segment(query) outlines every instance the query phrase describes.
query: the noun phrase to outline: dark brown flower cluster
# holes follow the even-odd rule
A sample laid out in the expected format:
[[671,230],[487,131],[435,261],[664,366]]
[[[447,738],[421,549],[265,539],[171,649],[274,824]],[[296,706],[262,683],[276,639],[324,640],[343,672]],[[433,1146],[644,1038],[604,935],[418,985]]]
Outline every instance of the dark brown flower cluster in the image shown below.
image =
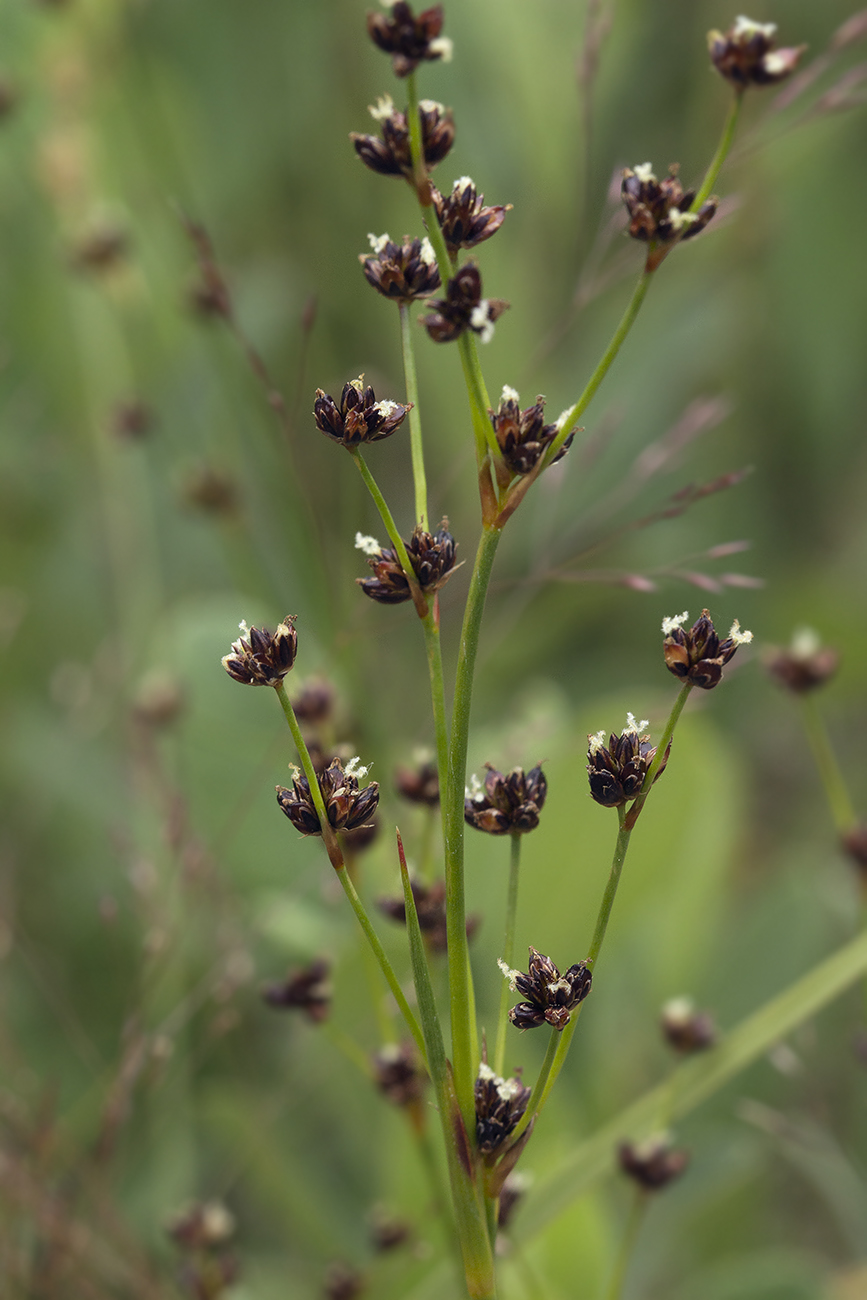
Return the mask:
[[358,1269],[340,1260],[336,1260],[329,1264],[326,1272],[322,1294],[325,1300],[356,1300],[363,1295],[366,1288],[364,1276]]
[[461,248],[471,248],[490,238],[500,227],[511,205],[484,207],[484,195],[479,193],[470,177],[464,176],[457,180],[450,194],[444,197],[434,186],[431,192],[436,213],[449,253],[454,257]]
[[431,808],[438,807],[440,799],[438,772],[436,762],[431,759],[424,758],[413,768],[400,768],[395,775],[395,786],[398,793],[410,802],[424,805]]
[[[384,96],[370,111],[375,120],[380,123],[381,137],[359,133],[350,133],[353,144],[361,161],[372,170],[383,175],[404,176],[411,181],[413,170],[406,114],[396,110],[390,97]],[[451,112],[435,101],[423,100],[419,104],[423,156],[426,168],[431,169],[446,157],[454,143],[455,130]]]
[[391,7],[390,15],[370,12],[367,17],[367,28],[372,41],[385,53],[392,55],[392,66],[396,76],[405,77],[415,70],[421,60],[450,60],[452,43],[441,35],[444,17],[442,4],[423,10],[416,18],[406,0],[398,0]]
[[[489,411],[498,445],[508,469],[515,475],[524,475],[532,470],[561,429],[560,423],[544,424],[545,399],[541,396],[537,397],[535,404],[521,411],[518,391],[510,387],[504,386],[497,412]],[[574,437],[573,430],[551,463],[556,463],[565,455]]]
[[688,617],[688,613],[663,620],[662,627],[664,638],[663,650],[666,667],[683,681],[704,689],[711,689],[717,686],[722,678],[722,669],[731,659],[740,645],[752,642],[752,632],[741,631],[739,623],[735,620],[726,639],[720,641],[708,611],[704,609],[692,627],[686,630],[681,626]]
[[344,384],[339,404],[321,389],[317,389],[313,415],[317,428],[334,441],[351,450],[363,444],[382,440],[394,433],[404,420],[412,404],[403,405],[389,400],[377,401],[373,388],[364,386],[363,376]]
[[[418,526],[405,544],[408,556],[421,592],[428,596],[440,589],[452,574],[456,566],[456,542],[446,528],[447,521],[443,520],[440,529],[433,535]],[[396,551],[390,548],[373,549],[368,562],[375,575],[371,578],[356,580],[366,595],[380,603],[389,604],[403,603],[413,597]],[[355,544],[360,547],[368,540],[363,538]]]
[[[334,831],[351,831],[370,822],[379,800],[379,785],[375,781],[363,789],[359,789],[359,777],[363,778],[368,770],[358,766],[358,759],[352,759],[345,767],[339,758],[334,758],[318,779],[319,785],[329,824]],[[276,786],[277,800],[282,810],[296,828],[304,835],[320,835],[321,828],[307,778],[302,772],[294,777],[292,789]]]
[[410,1107],[416,1105],[421,1101],[427,1082],[427,1076],[418,1067],[415,1053],[411,1046],[390,1045],[384,1048],[373,1057],[373,1064],[375,1081],[380,1090],[392,1104],[401,1107]]
[[497,1151],[513,1131],[524,1114],[531,1094],[531,1089],[523,1085],[519,1077],[504,1079],[496,1075],[487,1063],[481,1062],[474,1089],[478,1149],[482,1155],[489,1155]]
[[480,272],[474,264],[466,264],[447,284],[445,299],[434,300],[431,305],[435,309],[421,320],[434,342],[451,342],[469,329],[478,334],[482,342],[489,342],[493,335],[495,322],[510,304],[502,300],[483,298]]
[[[657,751],[651,744],[649,734],[640,734],[648,724],[644,719],[637,724],[631,712],[627,717],[627,724],[620,736],[612,732],[607,744],[603,731],[589,737],[587,768],[591,794],[595,801],[605,807],[621,807],[638,796]],[[665,768],[668,756],[667,752],[665,758],[656,775],[657,780]]]
[[[447,950],[446,890],[444,881],[436,881],[429,886],[412,880],[411,887],[420,929],[431,951],[443,953]],[[385,915],[402,924],[406,924],[406,911],[404,897],[394,898],[380,898],[376,904]],[[466,931],[468,939],[472,938],[480,923],[480,917],[475,915],[466,917]]]
[[273,633],[266,628],[248,628],[244,621],[240,625],[242,636],[232,644],[231,652],[222,658],[223,667],[233,679],[244,684],[265,685],[277,688],[292,668],[295,660],[297,649],[297,635],[294,626],[296,616],[287,616]]
[[292,700],[292,706],[298,721],[311,726],[319,726],[329,720],[334,709],[335,693],[333,686],[323,678],[315,678],[306,682]]
[[180,1253],[177,1277],[180,1292],[197,1300],[219,1300],[239,1278],[238,1260],[230,1251],[229,1247],[235,1228],[234,1218],[221,1203],[215,1201],[192,1205],[175,1216],[167,1226],[167,1233]]
[[629,214],[629,236],[642,241],[668,244],[691,238],[705,228],[716,212],[718,202],[712,198],[707,200],[695,214],[689,210],[695,197],[695,190],[684,190],[677,176],[677,164],[669,167],[669,175],[660,181],[654,174],[650,162],[624,169],[620,194]]
[[551,959],[529,946],[529,969],[527,974],[509,970],[502,961],[498,962],[505,977],[509,979],[510,987],[522,993],[527,1000],[518,1004],[509,1011],[509,1018],[512,1024],[521,1029],[537,1027],[547,1023],[559,1031],[563,1030],[570,1020],[570,1014],[589,994],[593,978],[585,962],[574,964],[562,976]]
[[741,90],[751,85],[760,86],[777,84],[792,75],[807,45],[774,49],[776,24],[761,24],[741,15],[725,34],[715,30],[708,33],[708,48],[713,64],[724,78]]
[[666,1041],[674,1050],[684,1054],[691,1054],[705,1050],[713,1046],[717,1040],[717,1032],[713,1019],[709,1013],[697,1010],[689,998],[677,998],[669,1001],[663,1008],[660,1020],[661,1028]]
[[464,808],[465,821],[475,828],[493,835],[503,835],[509,833],[525,833],[533,830],[539,825],[539,816],[547,794],[547,782],[540,765],[525,773],[520,766],[505,774],[486,764],[487,774],[482,784],[474,777],[475,788],[467,790]]
[[822,646],[816,633],[809,629],[803,629],[794,636],[792,643],[788,649],[771,649],[765,660],[766,669],[779,684],[795,694],[801,694],[812,690],[822,685],[834,675],[839,665],[839,652],[831,646]]
[[328,1017],[333,996],[329,978],[330,964],[324,959],[317,959],[305,968],[294,972],[283,981],[266,986],[261,993],[266,1004],[276,1009],[304,1011],[311,1021],[318,1024]]
[[430,294],[440,287],[441,282],[434,252],[427,237],[422,240],[405,235],[401,244],[396,243],[386,234],[378,237],[371,234],[369,238],[374,255],[359,255],[365,276],[370,284],[384,296],[398,302],[408,302]]
[[684,1172],[689,1162],[689,1153],[685,1150],[672,1148],[667,1136],[657,1136],[640,1143],[622,1142],[618,1150],[620,1168],[645,1191],[658,1191]]

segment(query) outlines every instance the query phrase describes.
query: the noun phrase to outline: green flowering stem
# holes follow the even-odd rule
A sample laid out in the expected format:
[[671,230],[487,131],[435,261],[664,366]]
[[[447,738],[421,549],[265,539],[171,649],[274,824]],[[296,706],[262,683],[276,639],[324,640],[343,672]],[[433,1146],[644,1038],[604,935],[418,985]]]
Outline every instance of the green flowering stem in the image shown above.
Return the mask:
[[733,142],[744,94],[744,88],[737,88],[728,114],[717,150],[708,168],[700,188],[689,209],[690,213],[697,213],[713,191],[718,177]]
[[[521,846],[522,836],[514,831],[511,835],[509,880],[507,899],[505,932],[503,946],[502,959],[507,967],[513,968]],[[493,1068],[496,1075],[503,1076],[506,1039],[509,1022],[508,1014],[510,998],[510,991],[508,982],[504,980],[502,987]]]
[[454,692],[447,783],[444,793],[445,860],[448,960],[453,1060],[456,1090],[465,1123],[469,1128],[474,1118],[474,1082],[477,1064],[472,989],[466,928],[464,878],[464,798],[469,727],[474,673],[486,596],[501,532],[486,525],[482,531],[470,584],[461,635]]
[[458,337],[458,346],[470,407],[471,418],[476,442],[477,462],[480,467],[487,452],[496,471],[503,465],[502,457],[488,411],[491,406],[479,360],[475,336],[472,331],[466,330]]
[[800,698],[805,729],[812,752],[828,801],[837,832],[843,834],[852,829],[857,820],[843,776],[842,772],[814,695],[810,693],[803,693]]
[[444,794],[448,780],[448,748],[449,744],[440,632],[438,595],[436,593],[430,603],[430,607],[422,622],[427,653],[436,744],[438,778],[440,794],[440,811],[444,829]]
[[605,1300],[619,1300],[622,1294],[628,1268],[645,1215],[648,1201],[647,1193],[640,1189],[636,1189],[623,1235],[612,1275],[605,1293]]
[[656,747],[656,752],[645,777],[640,794],[630,806],[626,819],[627,825],[631,830],[642,810],[666,756],[676,726],[693,686],[691,682],[685,682],[676,699],[660,740]]
[[317,775],[284,684],[282,680],[275,689],[295,743],[320,824],[323,842],[333,867],[361,927],[425,1063],[427,1059],[423,1034],[417,1020],[408,1003],[396,975],[359,897],[347,870],[336,834],[329,823]]
[[430,206],[430,184],[423,154],[423,145],[416,74],[414,70],[406,77],[407,97],[407,122],[409,134],[410,151],[413,171],[412,181],[422,207]]
[[474,1156],[474,1111],[472,1128],[468,1130],[461,1112],[447,1059],[423,940],[401,838],[398,830],[397,844],[405,904],[407,931],[416,995],[425,1042],[430,1075],[436,1093],[438,1110],[443,1130],[456,1224],[467,1281],[468,1294],[472,1297],[491,1297],[495,1295],[494,1263],[480,1183],[476,1175]]
[[428,531],[427,486],[423,450],[421,419],[418,401],[418,384],[410,324],[408,304],[402,301],[399,305],[400,325],[407,400],[413,404],[408,414],[415,497],[415,512],[416,520],[424,530]]
[[420,618],[425,619],[428,614],[428,603],[420,589],[404,543],[399,533],[387,504],[367,465],[358,449],[349,448],[349,453],[355,462],[380,514],[382,520],[399,560],[410,589],[415,606]]

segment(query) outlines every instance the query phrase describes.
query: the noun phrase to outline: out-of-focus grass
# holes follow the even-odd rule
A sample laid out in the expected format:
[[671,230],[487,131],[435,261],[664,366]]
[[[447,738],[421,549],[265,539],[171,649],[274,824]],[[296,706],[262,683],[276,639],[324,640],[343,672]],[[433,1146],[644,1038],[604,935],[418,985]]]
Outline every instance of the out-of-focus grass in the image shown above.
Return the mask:
[[[396,314],[366,286],[356,261],[370,231],[420,231],[409,188],[363,170],[346,136],[369,127],[366,105],[394,86],[387,63],[364,39],[362,5],[91,0],[20,4],[0,13],[3,68],[19,99],[0,125],[0,607],[3,827],[1,1264],[11,1295],[86,1295],[163,1295],[172,1269],[160,1224],[187,1197],[225,1195],[239,1216],[244,1295],[315,1296],[330,1257],[370,1263],[364,1216],[375,1201],[412,1209],[417,1235],[440,1251],[419,1163],[400,1120],[328,1038],[260,1007],[257,983],[322,952],[336,959],[336,1024],[372,1051],[379,1043],[372,988],[316,842],[299,840],[277,815],[272,792],[292,755],[269,693],[241,691],[218,668],[238,623],[299,615],[299,675],[328,672],[342,691],[341,732],[384,784],[383,819],[417,845],[421,827],[389,793],[390,769],[430,737],[423,660],[412,613],[362,604],[353,534],[378,527],[350,461],[311,428],[312,396],[364,371],[381,396],[402,393]],[[568,963],[582,955],[613,846],[612,818],[585,798],[583,736],[635,713],[661,723],[671,695],[658,658],[661,615],[708,603],[724,628],[737,615],[762,647],[808,622],[843,651],[843,669],[822,700],[856,800],[865,788],[865,495],[862,240],[865,183],[862,113],[808,110],[864,53],[852,46],[802,99],[776,114],[772,90],[747,99],[741,141],[718,186],[735,210],[665,265],[617,365],[584,420],[594,459],[579,447],[530,497],[503,539],[483,642],[471,762],[547,763],[552,791],[539,832],[528,840],[518,936]],[[666,1069],[653,1022],[661,999],[689,990],[729,1025],[855,929],[858,905],[790,705],[742,652],[724,687],[685,718],[668,772],[640,825],[599,978],[564,1079],[524,1161],[539,1170]],[[552,417],[575,398],[624,306],[641,254],[616,235],[607,263],[621,269],[591,297],[582,262],[613,210],[604,198],[616,168],[647,159],[697,181],[715,144],[728,96],[703,55],[704,32],[734,17],[717,3],[617,6],[602,54],[588,154],[575,75],[586,11],[558,0],[478,0],[447,11],[455,61],[421,70],[422,91],[454,107],[458,139],[438,178],[471,173],[489,201],[515,204],[499,236],[478,253],[487,291],[512,302],[483,358],[492,396],[504,382],[547,396]],[[636,1265],[636,1296],[818,1297],[858,1261],[838,1189],[864,1182],[862,1079],[850,1049],[861,1006],[854,995],[803,1032],[778,1064],[757,1066],[684,1126],[695,1157],[690,1177],[657,1204]],[[455,357],[417,333],[433,519],[447,512],[466,560],[475,546],[476,510],[466,407]],[[551,1297],[593,1293],[608,1269],[628,1197],[613,1186],[582,1204],[504,1273],[508,1296],[530,1294],[538,1270]],[[289,430],[280,429],[235,340],[188,306],[196,271],[182,213],[206,223],[231,286],[239,319],[287,400]],[[483,1018],[494,1015],[505,869],[503,845],[470,839],[469,905],[486,916],[475,953]],[[699,398],[720,396],[731,413],[627,497],[616,496],[637,456]],[[818,56],[852,7],[796,1],[759,14]],[[408,448],[402,433],[369,456],[404,530],[412,527]],[[744,483],[645,531],[632,528],[684,485],[750,466]],[[181,690],[180,715],[162,731],[135,721],[132,707],[154,671]],[[372,1293],[406,1296],[427,1265],[405,1259],[373,1264]],[[99,274],[74,267],[85,240],[102,229],[124,236],[123,256]],[[387,832],[362,868],[369,898],[396,888]],[[704,593],[681,576],[736,567],[766,585]],[[138,398],[154,413],[148,436],[117,436],[117,406]],[[442,595],[445,648],[452,654],[468,564]],[[655,593],[571,578],[585,570],[653,576]],[[828,1176],[791,1152],[818,1127]],[[529,1035],[509,1047],[531,1078],[544,1046]],[[744,1110],[743,1097],[795,1120],[794,1136]],[[753,550],[708,565],[707,547],[743,538]],[[202,507],[206,483],[228,485],[230,508]],[[384,931],[402,963],[402,934]]]

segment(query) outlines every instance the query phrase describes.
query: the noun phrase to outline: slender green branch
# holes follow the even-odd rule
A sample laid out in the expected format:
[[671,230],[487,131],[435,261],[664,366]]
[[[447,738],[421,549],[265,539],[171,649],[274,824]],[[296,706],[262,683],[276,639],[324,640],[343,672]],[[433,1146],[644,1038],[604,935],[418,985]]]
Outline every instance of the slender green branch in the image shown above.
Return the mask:
[[445,803],[444,795],[448,781],[448,732],[439,623],[439,605],[436,595],[431,603],[426,617],[422,620],[425,636],[431,690],[432,708],[435,731],[441,819],[445,833],[444,813]]
[[626,828],[625,809],[618,807],[619,827],[611,868],[598,914],[586,961],[594,972],[605,935],[619,884],[632,830]]
[[[511,842],[509,878],[502,959],[507,967],[513,968],[521,846],[522,836],[512,832]],[[508,1014],[510,998],[509,982],[503,980],[493,1066],[495,1074],[502,1076],[504,1065],[506,1038],[509,1023]]]
[[490,454],[494,467],[502,463],[502,457],[488,412],[491,405],[481,368],[474,334],[467,329],[458,339],[458,346],[469,400],[471,416],[476,443],[477,461],[480,466],[486,451]]
[[448,957],[453,1055],[456,1089],[462,1112],[468,1127],[474,1116],[473,1086],[477,1063],[471,1022],[472,992],[466,931],[464,884],[464,798],[469,727],[474,673],[485,601],[494,561],[501,534],[499,530],[484,527],[481,534],[464,615],[457,666],[449,754],[448,779],[445,793],[445,838]]
[[295,714],[287,693],[284,680],[275,689],[289,727],[302,767],[319,821],[323,840],[330,859],[336,870],[340,871],[344,869],[343,857],[334,832],[329,822],[317,775]]
[[408,582],[419,617],[424,619],[428,613],[428,603],[420,589],[404,543],[398,531],[388,506],[362,455],[358,449],[350,449],[350,454],[355,462],[378,510]]
[[408,304],[400,301],[399,307],[402,347],[407,400],[413,404],[409,414],[410,439],[415,497],[415,517],[421,528],[428,530],[427,488],[424,459],[420,410],[418,400],[418,386]]
[[828,801],[836,829],[842,834],[851,829],[857,820],[839,762],[832,745],[814,695],[810,693],[803,693],[800,698],[805,729],[813,755]]
[[656,752],[645,777],[640,793],[631,805],[626,816],[626,826],[630,831],[634,826],[642,810],[662,766],[665,761],[668,748],[672,740],[674,730],[693,687],[690,682],[685,682],[676,698],[661,738],[656,747]]
[[703,181],[690,208],[690,213],[696,213],[712,193],[720,172],[733,142],[744,94],[743,88],[737,88],[735,92],[717,150],[709,166]]
[[632,1202],[612,1275],[605,1295],[607,1300],[619,1300],[622,1295],[627,1272],[635,1247],[641,1226],[644,1220],[647,1204],[647,1194],[640,1189],[636,1189]]

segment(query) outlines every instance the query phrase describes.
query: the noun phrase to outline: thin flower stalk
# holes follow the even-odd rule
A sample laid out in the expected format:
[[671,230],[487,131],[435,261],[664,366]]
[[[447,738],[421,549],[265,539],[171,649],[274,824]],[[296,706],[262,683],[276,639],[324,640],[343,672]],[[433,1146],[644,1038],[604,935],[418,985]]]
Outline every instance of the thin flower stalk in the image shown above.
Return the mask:
[[648,1201],[648,1195],[638,1188],[634,1192],[629,1213],[619,1248],[617,1258],[605,1295],[605,1300],[620,1300],[622,1295],[630,1262],[634,1254],[639,1233],[644,1220]]
[[350,454],[355,462],[378,510],[389,537],[395,549],[410,588],[415,606],[420,618],[424,619],[428,613],[428,602],[420,589],[404,543],[398,531],[386,501],[360,452],[356,449],[350,449]]
[[410,440],[415,498],[415,517],[417,522],[425,531],[429,531],[428,520],[427,489],[423,447],[421,419],[418,398],[418,384],[408,304],[401,300],[399,308],[401,335],[407,402],[412,404],[409,415]]
[[805,692],[800,698],[806,734],[828,801],[835,827],[841,835],[855,827],[857,819],[841,769],[814,695]]
[[693,687],[691,682],[686,682],[679,693],[676,699],[644,781],[641,792],[629,809],[626,819],[629,829],[633,827],[645,803],[662,765],[666,762],[669,748],[675,728],[691,691]]
[[[510,837],[510,860],[505,929],[503,945],[502,959],[507,967],[511,968],[514,963],[515,935],[522,835],[513,832]],[[509,1025],[508,1011],[511,998],[508,982],[503,981],[501,994],[495,1050],[492,1068],[496,1075],[503,1076],[507,1032]]]
[[700,187],[689,209],[690,213],[697,213],[714,189],[720,172],[730,151],[734,138],[744,95],[744,87],[736,88],[719,144]]
[[449,739],[443,670],[439,617],[439,595],[435,593],[422,623],[424,631],[429,673],[437,758],[437,766],[440,794],[440,814],[445,834],[445,802],[443,794],[448,785],[448,761]]

